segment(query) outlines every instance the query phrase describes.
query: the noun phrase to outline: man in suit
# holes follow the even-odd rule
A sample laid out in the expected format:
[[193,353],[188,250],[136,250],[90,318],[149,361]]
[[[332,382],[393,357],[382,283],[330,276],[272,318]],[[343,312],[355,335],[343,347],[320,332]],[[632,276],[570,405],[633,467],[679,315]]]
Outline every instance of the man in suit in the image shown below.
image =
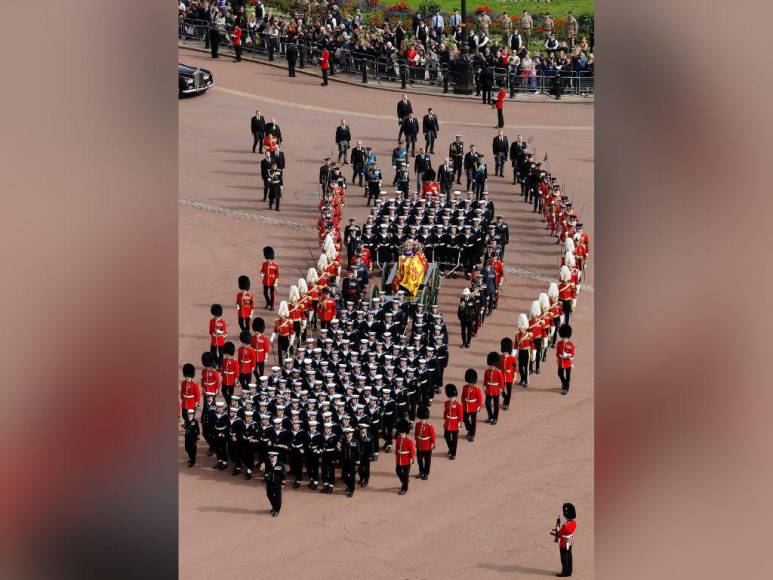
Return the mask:
[[431,159],[429,155],[425,153],[425,148],[420,148],[419,156],[418,154],[415,158],[414,165],[414,170],[416,174],[417,188],[420,190],[423,184],[425,172],[432,167]]
[[269,190],[269,183],[268,178],[272,163],[274,161],[272,155],[266,150],[265,156],[260,165],[261,169],[261,175],[263,182],[263,199],[264,203],[267,199]]
[[422,130],[424,134],[425,142],[425,148],[430,154],[434,154],[434,144],[439,132],[439,124],[436,116],[434,113],[432,108],[428,108],[428,112],[424,117],[422,123]]
[[493,139],[492,148],[495,161],[495,175],[498,176],[504,177],[504,168],[509,152],[509,145],[507,137],[504,134],[504,130],[499,130],[497,136]]
[[286,162],[284,152],[280,150],[280,146],[277,145],[273,154],[272,155],[272,161],[276,162],[278,167],[284,172],[286,166]]
[[415,149],[416,141],[419,130],[418,120],[414,117],[413,112],[410,112],[407,118],[404,119],[401,130],[406,139],[406,150],[410,143],[411,155],[415,157]]
[[276,139],[278,144],[282,145],[281,144],[283,140],[281,130],[279,126],[274,118],[272,118],[270,123],[265,124],[265,135],[273,135]]
[[341,123],[337,128],[335,138],[338,149],[338,157],[337,161],[340,163],[343,158],[343,164],[347,164],[347,153],[351,139],[350,127],[346,123],[346,119],[341,119]]
[[265,128],[266,124],[260,110],[256,110],[255,114],[251,119],[251,129],[254,139],[252,148],[252,152],[255,153],[256,145],[259,149],[259,153],[263,153],[263,140],[265,133]]
[[492,104],[492,91],[494,84],[494,78],[493,69],[488,64],[484,64],[484,67],[480,74],[481,91],[483,104]]
[[454,169],[450,159],[447,157],[443,165],[441,165],[438,169],[437,175],[440,186],[440,192],[446,195],[446,200],[450,202],[451,196],[451,189],[454,179]]
[[367,150],[363,146],[361,141],[358,141],[356,147],[351,150],[351,164],[353,169],[352,184],[358,176],[359,178],[359,185],[363,187],[363,181],[365,166],[368,156]]
[[471,186],[475,167],[474,167],[477,160],[477,153],[475,149],[475,145],[470,145],[469,150],[464,157],[463,165],[466,177],[466,190],[471,192]]
[[403,124],[404,120],[408,117],[409,113],[413,112],[411,103],[408,99],[407,94],[403,94],[402,99],[398,102],[397,106],[397,110],[398,122],[400,129],[398,136],[398,140],[400,140],[402,136],[403,132]]

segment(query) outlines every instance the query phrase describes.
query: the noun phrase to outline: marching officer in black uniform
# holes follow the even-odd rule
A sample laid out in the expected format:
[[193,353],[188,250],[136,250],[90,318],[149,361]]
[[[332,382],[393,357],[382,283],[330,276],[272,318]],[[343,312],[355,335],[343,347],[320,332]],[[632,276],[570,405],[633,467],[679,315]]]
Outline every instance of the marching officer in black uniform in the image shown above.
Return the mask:
[[371,200],[376,204],[379,197],[382,181],[382,174],[378,165],[374,162],[372,162],[366,173],[367,185],[367,206],[370,206]]
[[422,124],[422,130],[424,134],[426,151],[434,155],[434,144],[439,132],[439,125],[437,117],[434,113],[432,108],[430,107],[427,114],[423,117]]
[[269,173],[271,170],[272,164],[274,161],[270,153],[266,150],[264,159],[262,159],[260,164],[261,172],[261,176],[263,183],[263,199],[264,203],[267,200],[270,187],[269,186]]
[[195,409],[187,409],[187,420],[184,424],[185,434],[185,449],[189,459],[188,467],[192,467],[196,462],[197,444],[200,433],[200,426],[198,421],[195,416]]
[[355,483],[355,475],[359,465],[362,452],[361,447],[360,440],[354,437],[355,428],[348,426],[343,429],[345,435],[338,445],[340,453],[341,465],[341,476],[343,481],[347,488],[346,496],[350,498],[354,496]]
[[401,130],[406,139],[406,151],[410,144],[411,156],[415,156],[415,148],[418,132],[419,134],[419,126],[418,121],[414,116],[412,112],[410,112],[407,118],[403,120]]
[[271,168],[268,173],[269,201],[269,210],[272,210],[274,203],[276,206],[276,211],[280,211],[280,203],[283,187],[283,178],[282,171],[278,166],[275,160],[271,164]]
[[476,312],[474,299],[470,292],[469,288],[465,288],[462,293],[458,308],[457,315],[460,322],[461,328],[462,348],[469,348],[472,336],[475,330]]
[[451,162],[450,158],[446,158],[444,163],[438,169],[437,176],[440,186],[440,192],[446,196],[446,201],[450,203],[451,197],[451,190],[454,180],[454,168]]
[[473,180],[476,162],[478,155],[475,149],[475,145],[470,145],[469,150],[464,156],[463,165],[466,177],[466,190],[471,192],[471,187]]
[[226,404],[222,401],[216,401],[216,409],[210,416],[210,420],[213,425],[215,433],[215,448],[218,462],[212,468],[222,470],[227,467],[228,461],[227,448],[228,450],[228,431],[230,427],[229,412],[224,408]]
[[400,191],[405,195],[409,195],[410,187],[410,173],[406,163],[402,163],[400,167],[398,168],[396,176],[396,188]]
[[250,480],[255,466],[255,457],[258,451],[258,445],[260,429],[259,423],[254,420],[255,411],[245,411],[245,424],[244,437],[243,460],[245,471],[245,479]]
[[351,265],[353,258],[358,254],[362,236],[361,231],[354,218],[349,218],[349,224],[345,227],[343,240],[344,244],[347,249],[347,254],[348,264]]
[[325,439],[322,433],[319,432],[317,428],[318,423],[314,418],[308,421],[308,443],[305,456],[306,460],[306,467],[309,480],[308,487],[313,490],[317,489],[319,482],[319,469],[320,459],[324,452],[324,447]]
[[322,457],[322,474],[323,488],[320,493],[332,494],[335,483],[335,467],[337,462],[337,458],[339,437],[332,431],[333,425],[332,421],[324,424],[322,448],[323,452]]
[[358,422],[360,450],[360,460],[358,470],[360,487],[367,488],[370,475],[370,469],[371,459],[377,450],[374,446],[374,441],[370,434],[370,425],[365,419]]
[[449,156],[453,163],[453,170],[455,174],[457,184],[461,184],[461,176],[463,167],[464,149],[464,145],[461,134],[457,134],[454,141],[449,145]]
[[282,504],[282,491],[284,486],[285,474],[285,465],[278,460],[278,453],[272,450],[269,454],[269,461],[266,467],[264,478],[266,485],[266,494],[272,508],[271,513],[272,517],[277,517],[280,512]]
[[296,489],[300,487],[303,476],[304,455],[306,451],[308,443],[308,434],[301,429],[301,419],[292,419],[292,428],[290,432],[292,439],[290,443],[289,456],[290,473],[294,476],[293,488]]
[[323,195],[327,192],[330,183],[331,167],[331,157],[326,157],[323,164],[319,170],[319,176],[320,194]]

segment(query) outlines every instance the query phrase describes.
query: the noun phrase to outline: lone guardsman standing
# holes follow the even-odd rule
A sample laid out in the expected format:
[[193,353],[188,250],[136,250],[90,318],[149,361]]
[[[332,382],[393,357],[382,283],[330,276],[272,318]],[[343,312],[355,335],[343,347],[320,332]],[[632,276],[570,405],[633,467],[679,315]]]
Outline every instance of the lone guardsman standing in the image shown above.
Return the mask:
[[410,423],[406,420],[402,420],[398,427],[398,435],[395,442],[396,473],[401,482],[401,489],[398,495],[405,495],[408,491],[409,484],[410,468],[415,459],[415,446],[413,440],[409,437],[410,427]]
[[556,352],[558,368],[558,375],[561,381],[562,387],[561,395],[567,395],[570,385],[571,372],[575,354],[575,344],[571,341],[572,329],[567,323],[558,328],[560,339],[556,346]]
[[274,451],[269,451],[269,463],[266,467],[264,478],[266,485],[266,494],[272,508],[271,513],[272,517],[277,517],[280,512],[282,504],[282,491],[284,486],[285,474],[285,467],[283,463],[278,462],[278,452]]
[[274,304],[275,288],[280,278],[279,270],[279,266],[274,260],[275,255],[274,250],[270,245],[263,248],[263,253],[265,260],[261,266],[260,273],[262,278],[263,294],[266,302],[265,309],[274,310]]
[[570,503],[564,503],[562,510],[566,522],[561,526],[559,517],[556,527],[550,532],[559,544],[560,555],[562,571],[555,576],[560,577],[570,577],[572,574],[572,549],[576,527],[576,511],[574,505]]

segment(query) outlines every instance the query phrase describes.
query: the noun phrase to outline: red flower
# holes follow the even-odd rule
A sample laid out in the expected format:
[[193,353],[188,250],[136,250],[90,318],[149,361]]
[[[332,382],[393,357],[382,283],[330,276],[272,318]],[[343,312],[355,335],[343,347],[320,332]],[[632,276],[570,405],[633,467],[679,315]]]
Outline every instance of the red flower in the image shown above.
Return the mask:
[[488,14],[489,16],[493,14],[493,10],[490,6],[486,5],[482,5],[477,8],[476,9],[474,13],[477,15],[480,15],[484,13]]

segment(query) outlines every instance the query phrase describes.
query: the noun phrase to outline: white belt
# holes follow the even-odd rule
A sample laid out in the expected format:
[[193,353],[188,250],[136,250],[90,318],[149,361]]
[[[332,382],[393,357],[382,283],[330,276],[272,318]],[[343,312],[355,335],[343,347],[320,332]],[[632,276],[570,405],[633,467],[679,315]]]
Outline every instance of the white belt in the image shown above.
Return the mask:
[[420,440],[426,440],[431,439],[431,437],[419,437]]
[[185,398],[194,398],[194,395],[182,395],[184,399]]
[[407,451],[398,451],[399,454],[408,454],[411,452]]

